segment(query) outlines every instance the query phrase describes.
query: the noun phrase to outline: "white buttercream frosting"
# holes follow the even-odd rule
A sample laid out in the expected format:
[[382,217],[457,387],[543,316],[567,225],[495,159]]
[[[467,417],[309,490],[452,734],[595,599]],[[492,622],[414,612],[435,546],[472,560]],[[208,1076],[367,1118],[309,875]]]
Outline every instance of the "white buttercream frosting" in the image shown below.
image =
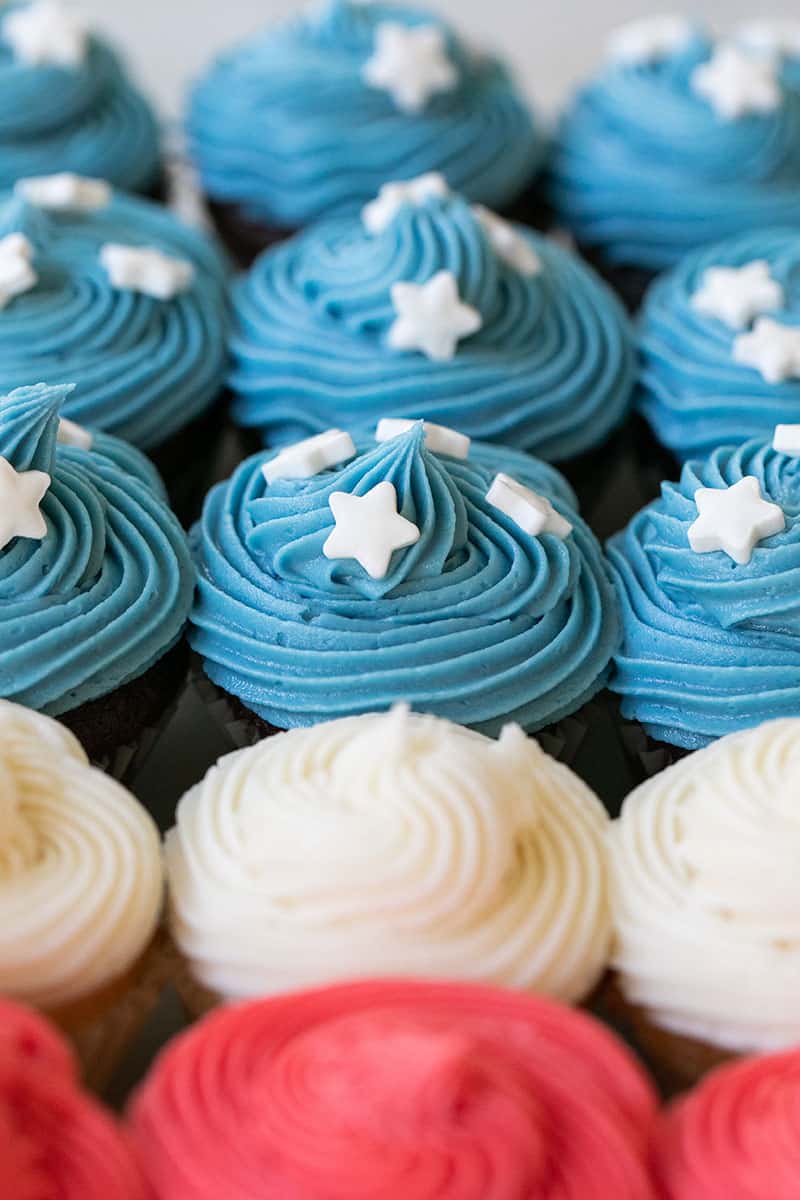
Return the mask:
[[641,786],[627,800],[611,832],[612,900],[616,931],[613,961],[628,999],[646,1008],[657,1026],[737,1052],[773,1050],[800,1043],[800,720],[788,718],[728,736],[678,763]]
[[181,801],[166,850],[173,932],[198,981],[224,998],[239,998],[300,988],[352,977],[412,975],[459,978],[539,990],[570,1002],[588,995],[606,965],[610,940],[605,811],[581,780],[512,725],[497,742],[443,720],[412,714],[400,705],[387,714],[360,716],[284,733],[222,759]]
[[157,828],[144,809],[120,785],[90,765],[77,740],[55,720],[0,700],[0,993],[50,1011],[97,992],[128,970],[149,943],[159,918],[163,891],[163,871]]

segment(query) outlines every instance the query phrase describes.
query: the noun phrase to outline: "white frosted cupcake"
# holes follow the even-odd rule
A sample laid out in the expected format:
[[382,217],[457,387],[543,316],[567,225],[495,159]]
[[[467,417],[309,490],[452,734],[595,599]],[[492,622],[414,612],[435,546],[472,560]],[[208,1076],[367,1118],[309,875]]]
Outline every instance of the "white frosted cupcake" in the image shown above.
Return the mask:
[[608,820],[599,801],[573,772],[549,757],[515,725],[508,726],[497,742],[444,720],[395,707],[390,713],[354,717],[284,733],[222,759],[182,800],[166,848],[172,932],[188,967],[187,1001],[196,1015],[222,1000],[250,998],[359,977],[394,976],[446,977],[536,990],[565,1001],[580,1002],[592,992],[607,964],[610,933],[605,836]]
[[88,1082],[99,1088],[108,1081],[124,1050],[157,998],[160,982],[156,933],[162,907],[163,871],[158,831],[148,814],[123,787],[90,765],[76,738],[56,721],[6,701],[0,703],[0,993],[39,1009],[66,1032],[81,1059]]

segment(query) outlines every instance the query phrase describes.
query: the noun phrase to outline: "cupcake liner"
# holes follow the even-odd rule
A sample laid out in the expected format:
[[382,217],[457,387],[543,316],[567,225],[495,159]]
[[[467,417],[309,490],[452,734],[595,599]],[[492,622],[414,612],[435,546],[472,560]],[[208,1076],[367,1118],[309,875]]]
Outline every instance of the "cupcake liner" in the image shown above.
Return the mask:
[[620,741],[624,748],[635,779],[635,786],[652,778],[689,755],[691,750],[652,738],[639,723],[622,720],[620,728]]

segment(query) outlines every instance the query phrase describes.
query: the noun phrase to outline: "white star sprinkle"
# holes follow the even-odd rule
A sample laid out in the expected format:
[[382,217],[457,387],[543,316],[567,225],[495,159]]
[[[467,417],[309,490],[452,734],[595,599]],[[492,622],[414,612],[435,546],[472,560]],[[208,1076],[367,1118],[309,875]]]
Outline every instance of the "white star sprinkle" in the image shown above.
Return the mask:
[[0,309],[4,308],[13,298],[35,288],[39,278],[31,265],[34,257],[34,249],[29,239],[20,233],[12,233],[0,239]]
[[494,251],[501,260],[524,276],[531,277],[539,273],[542,267],[541,261],[528,239],[511,223],[501,218],[483,205],[474,205],[473,212],[483,228]]
[[97,211],[109,206],[112,196],[112,187],[103,180],[80,176],[72,173],[65,172],[48,176],[28,177],[16,182],[15,193],[35,206],[45,209],[57,211]]
[[68,68],[78,68],[86,58],[88,36],[86,26],[56,0],[37,0],[27,6],[11,12],[3,18],[3,37],[11,48],[16,58],[33,66],[52,64]]
[[41,540],[46,536],[47,528],[45,520],[40,511],[40,505],[51,483],[49,474],[37,470],[18,472],[6,458],[0,456],[0,551],[5,549],[15,537],[20,537]]
[[746,329],[757,316],[782,308],[784,301],[783,287],[771,277],[769,264],[764,260],[757,260],[740,267],[711,267],[704,271],[699,288],[691,297],[691,308],[704,315],[715,317],[733,329]]
[[699,516],[688,530],[688,539],[692,550],[698,553],[724,552],[735,562],[743,565],[749,563],[755,546],[762,540],[781,532],[785,527],[785,515],[780,507],[762,497],[758,479],[753,476],[746,476],[730,487],[719,489],[701,488],[696,491],[694,497]]
[[116,289],[135,291],[159,300],[170,300],[190,287],[194,277],[194,268],[190,262],[169,256],[154,248],[145,248],[120,244],[108,243],[102,247],[100,254],[101,263],[107,271],[112,284]]
[[694,28],[689,20],[679,15],[669,14],[631,21],[613,32],[607,40],[607,54],[613,61],[631,66],[656,62],[670,57],[684,48],[691,40],[694,34]]
[[752,113],[761,114],[773,111],[781,105],[782,93],[774,65],[762,59],[756,58],[734,45],[729,44],[716,47],[709,61],[695,68],[690,78],[694,91],[708,101],[717,114],[725,120],[735,120]]
[[57,433],[57,443],[86,451],[91,450],[93,443],[93,434],[83,427],[65,418],[60,418]]
[[329,503],[337,526],[325,542],[323,553],[327,559],[355,559],[373,579],[383,579],[387,575],[392,555],[395,551],[415,544],[420,538],[420,529],[398,512],[396,489],[391,482],[383,481],[362,496],[337,491],[330,496]]
[[800,21],[786,20],[756,20],[740,26],[735,35],[736,41],[752,52],[763,56],[779,64],[783,58],[800,58]]
[[551,533],[563,540],[572,532],[573,525],[557,512],[548,500],[504,473],[497,473],[486,495],[486,501],[513,520],[524,533],[536,537],[543,533]]
[[778,424],[774,430],[773,445],[774,450],[787,456],[800,457],[800,424]]
[[[433,453],[446,455],[463,460],[468,458],[471,441],[469,437],[447,427],[423,420],[424,443],[427,449]],[[384,418],[379,421],[375,434],[376,442],[381,443],[407,433],[417,424],[416,420],[396,418]]]
[[362,220],[368,231],[374,234],[380,234],[391,224],[404,205],[421,206],[428,197],[446,198],[450,193],[445,179],[440,173],[431,172],[405,182],[391,182],[382,186],[377,198],[366,205],[362,211]]
[[411,114],[423,111],[432,96],[436,93],[453,89],[458,81],[458,72],[446,53],[446,44],[443,30],[434,26],[411,27],[395,22],[387,21],[377,25],[374,54],[363,66],[363,79],[371,86],[388,92],[399,109]]
[[790,326],[782,324],[768,317],[761,317],[754,325],[752,332],[739,335],[733,342],[733,357],[735,362],[755,368],[769,384],[778,384],[792,378],[800,378],[800,326]]
[[439,271],[425,284],[419,285],[408,282],[396,283],[391,290],[391,296],[397,319],[390,328],[388,338],[390,347],[399,350],[420,351],[433,361],[444,361],[454,358],[459,341],[480,330],[483,323],[480,312],[461,301],[455,276],[449,271]]
[[308,479],[355,456],[356,448],[350,435],[338,429],[332,429],[287,447],[262,466],[262,473],[268,484],[281,480]]

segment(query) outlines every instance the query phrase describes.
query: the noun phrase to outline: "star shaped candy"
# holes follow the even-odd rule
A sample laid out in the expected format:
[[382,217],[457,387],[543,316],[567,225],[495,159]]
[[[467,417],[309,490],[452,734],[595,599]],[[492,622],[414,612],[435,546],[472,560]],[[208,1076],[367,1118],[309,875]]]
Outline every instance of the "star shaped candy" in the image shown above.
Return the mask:
[[793,457],[800,457],[800,424],[778,424],[774,430],[773,447],[775,451]]
[[483,205],[474,205],[472,211],[482,226],[492,248],[499,258],[512,268],[524,276],[532,277],[541,271],[541,263],[539,257],[528,239],[516,229],[514,225],[498,216]]
[[784,293],[782,286],[771,277],[769,264],[764,260],[757,260],[740,267],[712,267],[705,270],[699,287],[691,297],[691,305],[694,310],[704,315],[715,317],[733,329],[746,329],[756,317],[783,307]]
[[101,248],[100,258],[115,289],[134,291],[162,301],[170,300],[190,287],[194,277],[194,268],[190,262],[169,256],[154,248],[108,243]]
[[373,579],[383,579],[387,575],[392,554],[397,550],[411,546],[419,540],[420,532],[418,527],[398,513],[396,489],[391,482],[383,481],[362,496],[339,492],[333,493],[328,501],[337,525],[324,544],[323,553],[327,559],[355,559]]
[[32,266],[34,254],[33,246],[27,237],[20,233],[12,233],[0,239],[0,309],[4,308],[13,298],[30,290],[37,285],[38,277]]
[[776,110],[782,104],[782,93],[775,65],[766,60],[753,56],[731,43],[717,47],[708,61],[695,68],[691,76],[691,84],[695,92],[707,100],[718,115],[725,120],[736,120],[751,114],[763,114]]
[[612,60],[624,65],[641,65],[663,60],[682,50],[693,39],[694,27],[685,17],[670,14],[644,18],[627,23],[612,33],[607,42],[607,53]]
[[3,20],[3,37],[12,50],[16,58],[33,66],[54,65],[69,68],[78,68],[84,61],[87,53],[88,35],[85,25],[56,0],[35,0],[35,2],[10,12]]
[[[424,443],[426,448],[433,453],[446,455],[463,460],[468,458],[471,441],[469,437],[445,426],[423,420]],[[397,418],[384,418],[379,421],[375,434],[375,442],[382,443],[409,432],[417,422],[411,419]]]
[[408,181],[387,183],[381,187],[378,197],[366,205],[362,211],[362,220],[368,231],[374,234],[382,233],[391,223],[404,205],[421,206],[428,197],[448,197],[449,190],[444,176],[437,172],[431,172]]
[[551,533],[564,540],[571,533],[573,527],[570,522],[555,510],[549,500],[523,485],[512,477],[504,473],[497,473],[486,495],[487,502],[512,519],[524,533],[536,537],[543,533]]
[[783,58],[800,58],[800,21],[788,19],[778,20],[757,20],[746,23],[738,28],[735,36],[737,42],[749,50],[779,64]]
[[15,186],[15,192],[30,203],[40,208],[58,211],[96,211],[108,207],[112,197],[112,187],[103,180],[80,176],[72,173],[65,172],[48,176],[29,177],[19,180]]
[[738,564],[749,564],[755,546],[762,540],[781,532],[785,527],[785,515],[779,505],[766,500],[762,496],[758,479],[753,476],[746,476],[730,487],[719,489],[701,488],[696,491],[694,497],[699,516],[687,531],[690,547],[697,553],[724,552]]
[[46,473],[37,470],[18,472],[6,458],[0,456],[0,551],[4,550],[15,537],[20,537],[41,540],[46,536],[47,526],[40,509],[40,505],[51,483],[51,477]]
[[308,479],[355,456],[356,448],[350,435],[342,430],[332,429],[287,447],[262,466],[262,473],[269,484],[281,479]]
[[455,276],[449,271],[439,271],[427,283],[420,285],[408,282],[396,283],[391,290],[391,297],[397,318],[390,328],[388,336],[389,344],[394,349],[408,351],[420,351],[433,361],[445,361],[454,357],[459,341],[480,330],[483,323],[481,315],[477,310],[461,301]]
[[377,25],[374,53],[363,66],[363,78],[370,86],[387,91],[399,109],[410,114],[422,112],[434,94],[453,89],[458,81],[458,71],[446,54],[446,44],[443,31],[435,26],[408,26],[390,20]]
[[800,326],[785,325],[768,317],[761,317],[756,322],[751,332],[739,335],[733,342],[733,359],[738,363],[752,367],[760,372],[765,381],[771,384],[778,384],[792,378],[800,378]]

